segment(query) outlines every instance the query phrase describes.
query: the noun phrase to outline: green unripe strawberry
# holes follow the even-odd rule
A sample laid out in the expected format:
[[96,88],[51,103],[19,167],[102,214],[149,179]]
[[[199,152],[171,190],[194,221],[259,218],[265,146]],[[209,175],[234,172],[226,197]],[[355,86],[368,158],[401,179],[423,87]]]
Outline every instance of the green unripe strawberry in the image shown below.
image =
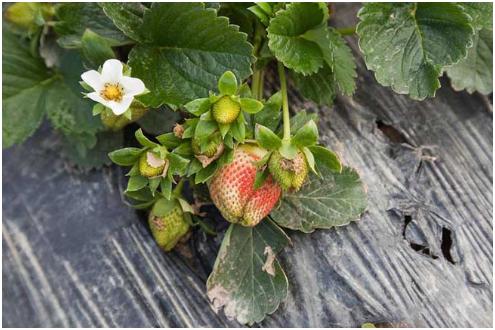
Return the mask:
[[150,178],[159,176],[163,174],[165,167],[168,163],[167,160],[161,160],[158,156],[151,152],[145,152],[140,156],[139,163],[139,170],[141,175]]
[[234,101],[228,96],[223,96],[217,101],[213,105],[213,116],[216,121],[221,124],[230,124],[234,122],[237,118],[240,112],[241,108],[239,103]]
[[291,190],[292,191],[298,191],[304,183],[307,177],[309,170],[305,155],[300,151],[298,151],[296,157],[292,160],[284,158],[278,151],[274,151],[271,156],[268,164],[269,170],[275,180],[281,187],[285,191]]
[[149,215],[148,221],[153,237],[159,246],[166,251],[172,250],[181,238],[189,232],[190,225],[184,218],[184,213],[179,202],[175,199],[169,200],[163,199],[159,199],[153,207]]
[[198,139],[194,138],[191,143],[192,149],[195,155],[204,155],[208,157],[212,157],[216,154],[219,147],[222,142],[222,140],[220,132],[216,132],[211,135],[211,136],[207,138],[207,145],[204,151],[202,153],[201,150],[200,144]]
[[139,120],[148,110],[148,108],[138,105],[133,104],[131,107],[131,119],[129,119],[123,115],[115,115],[110,108],[105,108],[101,113],[101,119],[104,126],[108,129],[114,131],[118,131],[132,122]]

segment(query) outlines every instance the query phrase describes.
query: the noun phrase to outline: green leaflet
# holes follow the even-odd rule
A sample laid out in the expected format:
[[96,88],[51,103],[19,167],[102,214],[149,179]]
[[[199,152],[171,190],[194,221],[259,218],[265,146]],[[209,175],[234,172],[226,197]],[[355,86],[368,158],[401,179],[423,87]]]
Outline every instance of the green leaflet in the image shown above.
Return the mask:
[[64,3],[57,6],[56,15],[59,19],[54,26],[55,31],[59,37],[58,42],[63,48],[79,48],[81,45],[81,38],[86,29],[89,29],[102,37],[112,46],[116,46],[128,44],[131,42],[113,23],[104,13],[97,3]]
[[145,44],[140,44],[134,47],[129,56],[129,63],[133,70],[133,76],[140,78],[151,92],[141,98],[144,102],[155,107],[163,103],[182,104],[194,99],[208,96],[208,91],[217,89],[217,79],[227,70],[232,70],[241,81],[251,74],[252,47],[246,40],[246,35],[237,31],[237,27],[228,24],[228,18],[218,17],[214,9],[205,9],[202,3],[178,3],[172,4],[154,3],[149,10],[145,12],[140,32]]
[[328,10],[325,3],[293,3],[286,6],[286,9],[278,12],[274,18],[270,20],[270,23],[267,29],[270,49],[278,60],[282,62],[287,67],[299,73],[306,74],[316,73],[323,64],[323,59],[322,52],[318,44],[303,37],[305,34],[322,30],[326,30],[326,22],[328,18]]
[[139,41],[142,39],[139,33],[139,29],[143,21],[143,17],[146,7],[140,3],[133,3],[129,2],[125,3],[113,2],[106,2],[100,4],[104,12],[123,33],[132,39]]
[[464,2],[458,4],[464,8],[465,12],[472,18],[472,25],[477,29],[481,29],[483,28],[492,30],[493,8],[493,4],[489,2],[483,3],[477,2],[479,3],[473,2],[470,3]]
[[288,283],[286,275],[275,257],[290,241],[283,231],[268,219],[266,219],[253,228],[232,224],[226,232],[212,272],[207,280],[207,294],[213,306],[217,311],[223,307],[225,314],[229,317],[237,319],[240,323],[251,325],[264,319],[265,315],[273,313],[278,307],[280,303],[287,296],[288,288]]
[[446,69],[446,71],[451,80],[452,87],[456,90],[466,89],[470,93],[477,91],[483,94],[490,94],[493,89],[493,83],[492,79],[493,73],[493,33],[491,30],[484,29],[477,31],[474,40],[473,47],[469,49],[467,57],[458,63]]
[[366,210],[367,201],[365,188],[356,171],[348,167],[344,167],[341,173],[331,171],[325,167],[321,166],[319,168],[322,178],[312,175],[299,192],[286,194],[283,199],[279,208],[272,211],[270,215],[275,222],[280,226],[308,233],[320,228],[328,228],[345,225],[360,218],[358,217]]
[[318,104],[332,106],[337,93],[337,88],[333,74],[329,66],[325,64],[317,73],[305,76],[301,74],[291,71],[291,76],[295,84],[295,86],[304,97],[313,101]]
[[2,100],[2,117],[3,123],[2,128],[3,148],[9,147],[16,143],[22,142],[32,134],[40,125],[45,113],[46,92],[50,89],[54,82],[52,73],[47,70],[41,58],[32,56],[29,49],[29,42],[22,40],[18,36],[11,32],[4,26],[2,35],[3,39],[2,44],[3,49],[2,58],[3,73],[2,74],[3,83]]
[[467,53],[467,48],[471,46],[474,32],[469,16],[457,5],[448,3],[366,3],[358,14],[360,21],[356,30],[359,37],[359,45],[363,53],[367,67],[375,72],[375,77],[380,84],[391,87],[395,92],[402,94],[409,94],[411,98],[421,100],[434,95],[440,84],[438,77],[441,73],[442,67],[453,64],[464,58]]

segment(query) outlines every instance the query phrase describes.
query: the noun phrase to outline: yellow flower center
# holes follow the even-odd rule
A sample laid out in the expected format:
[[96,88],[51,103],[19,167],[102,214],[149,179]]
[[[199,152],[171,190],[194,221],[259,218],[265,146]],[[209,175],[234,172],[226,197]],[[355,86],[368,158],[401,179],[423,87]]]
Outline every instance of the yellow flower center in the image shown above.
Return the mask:
[[107,83],[104,85],[104,89],[100,92],[100,94],[105,100],[109,101],[113,100],[114,101],[120,102],[122,100],[123,92],[123,87],[121,87],[119,83],[113,84]]

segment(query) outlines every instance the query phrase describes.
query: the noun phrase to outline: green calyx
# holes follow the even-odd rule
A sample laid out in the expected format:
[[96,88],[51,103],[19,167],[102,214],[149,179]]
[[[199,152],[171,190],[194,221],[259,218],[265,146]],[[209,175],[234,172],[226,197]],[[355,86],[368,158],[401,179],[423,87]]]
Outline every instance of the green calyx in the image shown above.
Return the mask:
[[185,219],[186,215],[177,199],[173,198],[169,200],[163,198],[156,201],[148,217],[148,222],[153,236],[158,245],[165,251],[171,251],[176,245],[188,232],[190,227],[189,223]]
[[304,153],[298,150],[296,156],[292,159],[283,158],[279,151],[274,151],[271,156],[268,165],[269,170],[273,177],[284,191],[298,191],[304,183],[308,175],[309,169]]
[[209,157],[214,157],[216,154],[222,142],[222,138],[220,132],[217,131],[212,135],[206,138],[202,146],[199,139],[195,138],[192,139],[191,144],[192,149],[195,155],[203,155]]
[[139,163],[139,171],[142,176],[150,178],[160,176],[164,173],[165,167],[168,163],[168,160],[163,160],[157,155],[151,152],[145,152],[140,156]]
[[[102,124],[108,129],[114,131],[118,131],[120,130],[129,124],[138,120],[142,117],[147,113],[148,110],[149,109],[138,103],[134,102],[125,114],[119,115],[114,114],[111,109],[102,106],[99,104],[97,105],[102,107],[100,111],[96,113],[100,113]],[[93,112],[95,115],[95,110]]]
[[239,103],[235,101],[229,96],[223,96],[217,101],[213,105],[212,113],[215,120],[220,124],[230,124],[234,122],[237,118],[241,110],[241,107]]

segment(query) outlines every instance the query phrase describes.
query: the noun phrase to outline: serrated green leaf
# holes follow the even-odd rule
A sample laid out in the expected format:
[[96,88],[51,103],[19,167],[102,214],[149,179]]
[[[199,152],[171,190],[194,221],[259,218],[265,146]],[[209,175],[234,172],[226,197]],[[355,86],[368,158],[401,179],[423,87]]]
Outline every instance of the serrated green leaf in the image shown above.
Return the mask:
[[409,94],[411,98],[421,100],[433,96],[440,85],[438,78],[443,66],[453,64],[466,57],[468,47],[472,45],[474,31],[470,23],[470,18],[458,5],[450,3],[366,3],[358,14],[360,21],[356,30],[359,37],[359,45],[363,53],[367,67],[375,72],[375,77],[380,84],[391,87],[395,92],[402,94]]
[[292,3],[287,6],[285,10],[281,10],[276,13],[275,17],[271,19],[267,29],[270,49],[278,60],[282,62],[285,66],[299,73],[306,74],[316,73],[324,62],[323,55],[319,45],[312,41],[303,38],[304,35],[316,30],[326,29],[326,24],[328,17],[328,10],[325,3]]
[[113,23],[104,13],[97,3],[64,3],[57,6],[56,13],[58,20],[54,26],[55,31],[59,37],[58,42],[63,48],[81,48],[81,37],[87,28],[102,37],[112,46],[118,46],[128,44],[131,42]]
[[271,96],[265,103],[263,109],[259,112],[254,115],[254,122],[265,126],[273,131],[277,129],[281,119],[282,95],[280,91]]
[[89,29],[86,29],[82,36],[81,41],[82,55],[88,60],[91,67],[95,67],[97,68],[102,65],[106,60],[111,59],[116,57],[110,45],[106,39],[95,33]]
[[311,146],[307,148],[312,152],[315,159],[316,164],[319,168],[323,166],[327,168],[332,171],[339,172],[339,174],[342,170],[342,165],[338,156],[333,152],[326,148],[322,146]]
[[295,146],[300,148],[317,144],[318,138],[318,130],[316,124],[313,120],[310,120],[300,128],[292,138],[292,142]]
[[258,124],[256,124],[255,135],[256,133],[256,139],[261,147],[262,147],[268,150],[275,150],[279,148],[282,144],[282,140],[272,131],[268,128],[262,125]]
[[140,175],[135,175],[137,176],[131,176],[129,179],[126,191],[136,191],[141,189],[147,186],[149,181],[148,178],[144,177]]
[[135,133],[135,136],[139,144],[140,144],[144,147],[150,148],[154,148],[158,146],[158,144],[150,140],[146,137],[142,131],[142,129],[138,129]]
[[140,44],[133,48],[129,56],[129,63],[133,70],[133,75],[143,80],[152,92],[142,97],[143,101],[149,105],[155,106],[165,103],[180,105],[194,99],[208,96],[208,91],[216,89],[217,85],[217,78],[228,68],[234,72],[236,76],[243,80],[251,73],[252,47],[246,40],[246,35],[238,32],[237,28],[228,24],[228,19],[224,17],[217,17],[216,11],[211,9],[205,9],[203,4],[197,3],[153,3],[149,11],[145,13],[142,26],[140,32],[146,44]]
[[480,29],[484,28],[487,29],[492,30],[493,21],[493,3],[489,2],[469,2],[471,3],[466,2],[458,3],[472,19],[472,24],[476,29]]
[[305,76],[301,74],[291,71],[291,76],[296,88],[302,95],[304,97],[311,100],[316,103],[322,105],[332,106],[337,93],[335,83],[335,79],[329,66],[326,63],[317,73]]
[[330,43],[332,62],[328,63],[332,70],[334,80],[342,94],[349,96],[353,94],[356,88],[355,78],[357,77],[355,61],[351,50],[344,40],[336,30],[332,28],[328,28],[328,36]]
[[341,173],[332,172],[324,167],[320,169],[322,176],[321,178],[312,175],[299,192],[285,194],[280,207],[274,210],[270,214],[273,220],[280,226],[308,233],[320,228],[328,228],[345,225],[353,221],[358,220],[360,216],[366,208],[367,204],[366,190],[356,171],[346,166]]
[[235,75],[232,71],[227,71],[219,78],[218,85],[218,89],[221,94],[228,95],[232,95],[236,94],[238,86],[237,83],[237,79]]
[[493,90],[493,33],[491,30],[483,29],[476,32],[473,47],[468,50],[467,58],[452,66],[447,67],[446,71],[451,80],[452,87],[457,91],[465,89],[470,93],[477,91],[483,94],[490,94]]
[[104,12],[123,33],[132,39],[139,41],[142,39],[139,34],[140,26],[142,25],[143,17],[146,7],[140,3],[134,3],[128,2],[124,3],[114,2],[106,2],[100,4]]
[[241,98],[240,102],[242,111],[244,111],[247,113],[251,114],[255,114],[262,110],[263,108],[263,103],[257,100],[249,98]]
[[138,160],[140,156],[143,151],[143,149],[131,147],[128,147],[110,152],[108,156],[115,164],[122,166],[129,166],[134,165],[134,163]]
[[32,56],[29,47],[29,43],[13,33],[4,26],[2,34],[3,39],[2,44],[3,49],[2,54],[2,88],[2,118],[3,122],[2,127],[3,148],[9,147],[16,143],[21,143],[33,133],[40,125],[45,113],[46,109],[44,105],[46,97],[46,91],[50,89],[54,83],[52,73],[46,69],[42,59],[36,56]]
[[286,234],[277,226],[265,218],[260,224],[253,228],[232,224],[226,232],[212,272],[207,280],[207,294],[213,306],[217,308],[223,307],[229,317],[237,319],[240,323],[252,325],[253,323],[262,321],[266,315],[274,312],[286,297],[288,292],[288,280],[275,256],[290,242]]

